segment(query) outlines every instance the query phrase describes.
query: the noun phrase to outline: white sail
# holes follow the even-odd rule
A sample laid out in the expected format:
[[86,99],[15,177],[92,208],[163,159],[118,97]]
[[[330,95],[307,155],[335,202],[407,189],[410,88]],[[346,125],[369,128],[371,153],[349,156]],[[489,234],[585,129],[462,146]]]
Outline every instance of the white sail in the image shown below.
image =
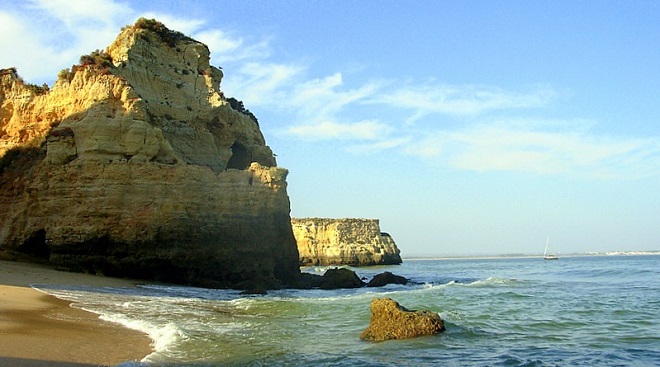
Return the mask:
[[550,253],[548,253],[550,240],[550,236],[548,236],[546,240],[546,243],[544,253],[544,259],[549,260],[554,260],[558,259],[558,256]]

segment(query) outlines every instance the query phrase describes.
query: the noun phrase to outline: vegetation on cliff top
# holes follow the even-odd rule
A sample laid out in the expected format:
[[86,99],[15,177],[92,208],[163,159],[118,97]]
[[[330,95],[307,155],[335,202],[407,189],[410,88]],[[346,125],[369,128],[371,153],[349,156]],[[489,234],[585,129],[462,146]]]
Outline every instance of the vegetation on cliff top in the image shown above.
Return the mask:
[[226,98],[227,101],[233,109],[244,114],[248,116],[259,126],[259,123],[256,117],[250,110],[245,108],[243,102],[232,97],[228,97],[230,98]]
[[[103,72],[107,72],[110,68],[114,67],[113,61],[111,55],[104,51],[97,49],[91,53],[80,57],[79,64],[66,69],[62,69],[58,74],[58,79],[71,81],[76,72],[85,67],[93,67]],[[138,29],[144,29],[149,30],[157,34],[164,43],[173,48],[179,40],[193,40],[180,32],[171,30],[162,23],[154,19],[147,19],[141,16],[133,26]],[[129,26],[121,28],[124,30]]]
[[98,49],[87,55],[82,55],[79,60],[79,66],[94,66],[102,68],[109,68],[114,66],[112,58],[107,52]]
[[114,67],[113,61],[111,55],[104,51],[97,49],[89,54],[83,55],[80,57],[78,65],[74,65],[70,68],[62,69],[58,74],[58,79],[70,81],[72,80],[76,72],[85,68],[93,68],[103,74],[109,73],[109,69]]
[[24,81],[17,73],[17,69],[14,67],[9,67],[11,68],[0,69],[0,76],[8,75],[13,74],[23,86],[37,95],[41,95],[46,94],[49,90],[49,86],[45,83],[41,86],[35,85],[37,84],[25,83]]
[[[160,37],[162,41],[169,45],[171,47],[175,47],[177,42],[181,40],[192,40],[191,38],[186,36],[180,32],[171,30],[162,23],[154,19],[147,19],[141,16],[134,25],[135,28],[142,29],[146,29],[151,31],[155,33]],[[123,31],[126,27],[122,28]]]

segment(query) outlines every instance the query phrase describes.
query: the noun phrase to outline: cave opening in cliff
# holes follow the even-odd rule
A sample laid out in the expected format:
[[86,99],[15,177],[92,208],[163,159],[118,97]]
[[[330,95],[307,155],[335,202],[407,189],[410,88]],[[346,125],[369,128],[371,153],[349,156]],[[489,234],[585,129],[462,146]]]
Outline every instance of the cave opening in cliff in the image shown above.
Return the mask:
[[46,232],[44,229],[40,229],[32,234],[23,244],[19,246],[17,250],[22,253],[36,257],[46,259],[50,258],[50,250],[46,242]]
[[250,163],[250,157],[249,153],[247,149],[243,144],[236,140],[230,149],[232,154],[227,164],[227,169],[236,169],[243,170],[249,167]]

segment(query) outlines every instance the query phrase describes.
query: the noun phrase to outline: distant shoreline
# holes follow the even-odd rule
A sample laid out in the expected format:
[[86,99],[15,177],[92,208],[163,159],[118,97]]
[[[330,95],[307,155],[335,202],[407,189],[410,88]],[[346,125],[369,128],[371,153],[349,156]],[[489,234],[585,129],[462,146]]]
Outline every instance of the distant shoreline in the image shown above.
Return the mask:
[[[505,254],[503,255],[436,255],[420,256],[402,257],[402,261],[415,261],[438,260],[468,260],[491,259],[509,259],[532,258],[543,258],[543,254]],[[609,252],[598,252],[559,254],[560,258],[585,257],[593,256],[594,257],[600,256],[604,257],[609,256],[647,256],[660,255],[660,251],[630,251],[626,252],[618,251],[613,251]]]

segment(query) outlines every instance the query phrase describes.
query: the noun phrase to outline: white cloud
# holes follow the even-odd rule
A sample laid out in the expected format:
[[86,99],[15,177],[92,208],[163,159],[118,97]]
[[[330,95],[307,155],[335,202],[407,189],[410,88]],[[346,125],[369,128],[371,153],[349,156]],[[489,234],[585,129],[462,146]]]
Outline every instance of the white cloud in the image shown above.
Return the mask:
[[0,55],[0,66],[16,66],[20,75],[29,82],[40,83],[54,80],[59,70],[78,62],[79,56],[104,47],[114,39],[125,19],[130,18],[132,11],[129,7],[111,1],[99,0],[83,2],[59,0],[53,1],[39,0],[20,3],[8,10],[0,10],[0,45],[3,50],[11,50]]
[[218,29],[207,29],[193,34],[193,38],[207,45],[211,53],[213,63],[221,66],[230,63],[237,63],[246,61],[262,60],[266,58],[270,55],[269,44],[267,40],[262,40],[255,43],[247,43],[243,38],[233,36],[228,33]]
[[[271,59],[270,39],[249,41],[228,31],[213,27],[207,21],[164,12],[139,13],[128,4],[109,0],[92,0],[85,2],[61,0],[33,0],[0,9],[0,49],[12,51],[0,53],[0,67],[16,66],[26,81],[36,83],[54,80],[59,70],[77,62],[79,56],[110,44],[122,26],[133,23],[139,16],[158,19],[170,28],[191,36],[208,45],[215,64],[225,68],[222,90],[244,101],[248,108],[259,106],[284,112],[287,117],[278,130],[295,139],[312,140],[338,140],[350,152],[371,154],[388,150],[442,162],[457,169],[480,171],[514,171],[538,174],[567,174],[592,177],[637,177],[660,174],[660,147],[657,138],[606,137],[594,134],[598,122],[586,120],[529,120],[522,116],[530,109],[546,109],[558,94],[551,88],[542,86],[514,91],[495,86],[448,84],[425,81],[416,83],[393,80],[359,83],[346,78],[344,72],[336,71],[324,76],[309,77],[309,65],[300,61],[276,62]],[[438,125],[438,116],[461,127],[452,130]],[[423,119],[428,122],[422,131],[409,123]],[[494,119],[496,113],[506,117]]]
[[[344,87],[342,74],[338,72],[322,78],[305,79],[306,68],[290,65],[254,62],[246,64],[239,69],[239,74],[225,81],[223,89],[239,96],[251,106],[264,106],[284,111],[291,114],[292,124],[279,132],[296,138],[308,140],[373,140],[386,138],[391,130],[388,126],[373,119],[369,120],[353,121],[340,117],[350,106],[372,96],[381,87],[376,84],[366,84],[353,89]],[[233,92],[235,86],[238,86],[238,92]]]
[[403,146],[409,143],[413,139],[409,136],[406,137],[389,139],[387,139],[378,141],[374,143],[368,144],[361,144],[350,146],[346,149],[350,152],[360,154],[372,154],[379,153],[386,150],[389,150]]
[[292,126],[287,129],[287,133],[303,139],[318,140],[326,140],[330,139],[349,140],[355,139],[366,140],[374,140],[387,133],[388,127],[380,122],[374,121],[362,121],[350,123],[339,123],[331,121],[324,121],[318,123],[312,124]]
[[376,84],[366,84],[354,89],[340,89],[343,85],[343,78],[341,73],[338,72],[330,76],[324,78],[308,80],[298,84],[293,89],[291,98],[289,102],[295,108],[306,114],[309,119],[315,116],[322,119],[333,117],[339,113],[347,106],[361,101],[372,96],[379,90],[380,86]]
[[242,65],[235,70],[225,71],[225,77],[223,80],[221,88],[228,96],[236,96],[240,99],[246,102],[246,106],[283,106],[286,102],[290,95],[289,88],[303,71],[305,69],[301,66],[271,63],[250,62]]
[[404,85],[394,89],[389,93],[375,96],[370,102],[376,104],[384,104],[412,111],[408,123],[430,114],[440,114],[464,116],[469,115],[475,115],[494,110],[533,108],[543,107],[555,96],[555,92],[548,87],[538,88],[526,93],[520,93],[508,91],[493,86],[453,85],[442,84],[436,85],[426,84],[422,85]]
[[[323,120],[331,119],[349,105],[362,101],[373,96],[381,86],[377,84],[366,84],[354,89],[344,88],[343,78],[340,72],[321,78],[306,79],[307,66],[291,64],[281,64],[265,62],[249,62],[238,68],[237,73],[227,80],[224,88],[231,88],[237,95],[248,96],[246,100],[252,105],[260,105],[295,111],[302,119],[307,120],[311,119],[317,122]],[[275,94],[280,98],[273,98]]]
[[133,12],[131,8],[127,5],[110,0],[88,0],[84,1],[70,0],[31,0],[29,2],[32,7],[46,12],[51,16],[64,24],[68,29],[72,29],[87,25],[91,23],[100,24],[111,27],[115,27],[117,18],[124,18],[130,16]]
[[[345,140],[350,139],[364,139],[377,140],[373,143],[349,146],[347,149],[353,152],[374,152],[395,148],[403,144],[404,139],[391,137],[395,131],[399,137],[405,135],[406,142],[421,138],[409,132],[407,126],[398,121],[394,121],[385,129],[380,129],[378,134],[370,136],[357,132],[347,134],[361,124],[345,119],[355,107],[368,105],[379,112],[406,109],[417,118],[434,113],[457,115],[468,115],[481,113],[497,109],[518,109],[544,106],[554,93],[548,89],[539,89],[526,94],[507,92],[495,87],[455,86],[441,86],[435,89],[402,84],[400,90],[384,87],[397,84],[393,81],[384,81],[367,83],[353,87],[346,87],[342,73],[338,72],[322,78],[305,79],[301,69],[299,74],[293,74],[281,85],[279,98],[259,98],[253,94],[254,100],[265,102],[278,108],[287,108],[294,113],[294,121],[300,121],[289,128],[284,129],[285,133],[298,138],[331,139]],[[438,154],[443,149],[440,145],[422,144],[425,148],[416,150],[415,154],[430,157]],[[270,92],[274,88],[266,88],[262,91]],[[368,118],[373,116],[361,115]]]
[[435,132],[421,139],[418,136],[404,151],[405,155],[417,156],[421,158],[432,159],[439,158],[451,141],[451,138],[448,133]]
[[[51,60],[51,55],[55,54],[55,50],[47,44],[41,44],[35,32],[30,32],[28,27],[14,14],[0,12],[0,49],[3,50],[0,54],[0,68],[13,67],[17,67],[19,74],[26,78],[27,81],[33,78],[44,65],[48,65]],[[33,47],[36,43],[39,47]]]
[[160,12],[150,12],[138,13],[128,4],[107,0],[90,0],[85,2],[68,0],[34,0],[18,4],[10,9],[0,9],[0,49],[13,51],[0,53],[0,67],[15,66],[26,81],[35,83],[52,82],[60,70],[78,62],[80,56],[97,49],[103,49],[113,41],[123,26],[133,23],[139,17],[153,18],[162,22],[169,28],[191,36],[207,44],[212,53],[212,62],[235,62],[249,59],[267,57],[269,50],[268,43],[264,40],[248,45],[242,38],[234,37],[219,29],[209,27],[204,19],[193,19],[182,16]]
[[499,126],[477,126],[454,131],[442,131],[433,133],[422,139],[412,148],[407,149],[406,153],[429,159],[439,159],[458,169],[480,171],[514,171],[541,174],[566,174],[579,177],[600,178],[633,178],[658,174],[660,169],[660,145],[655,139],[615,138],[591,135],[570,130],[554,131],[529,130]]
[[207,45],[213,54],[237,52],[243,44],[243,40],[229,37],[225,32],[217,29],[200,31],[195,34],[194,38]]

